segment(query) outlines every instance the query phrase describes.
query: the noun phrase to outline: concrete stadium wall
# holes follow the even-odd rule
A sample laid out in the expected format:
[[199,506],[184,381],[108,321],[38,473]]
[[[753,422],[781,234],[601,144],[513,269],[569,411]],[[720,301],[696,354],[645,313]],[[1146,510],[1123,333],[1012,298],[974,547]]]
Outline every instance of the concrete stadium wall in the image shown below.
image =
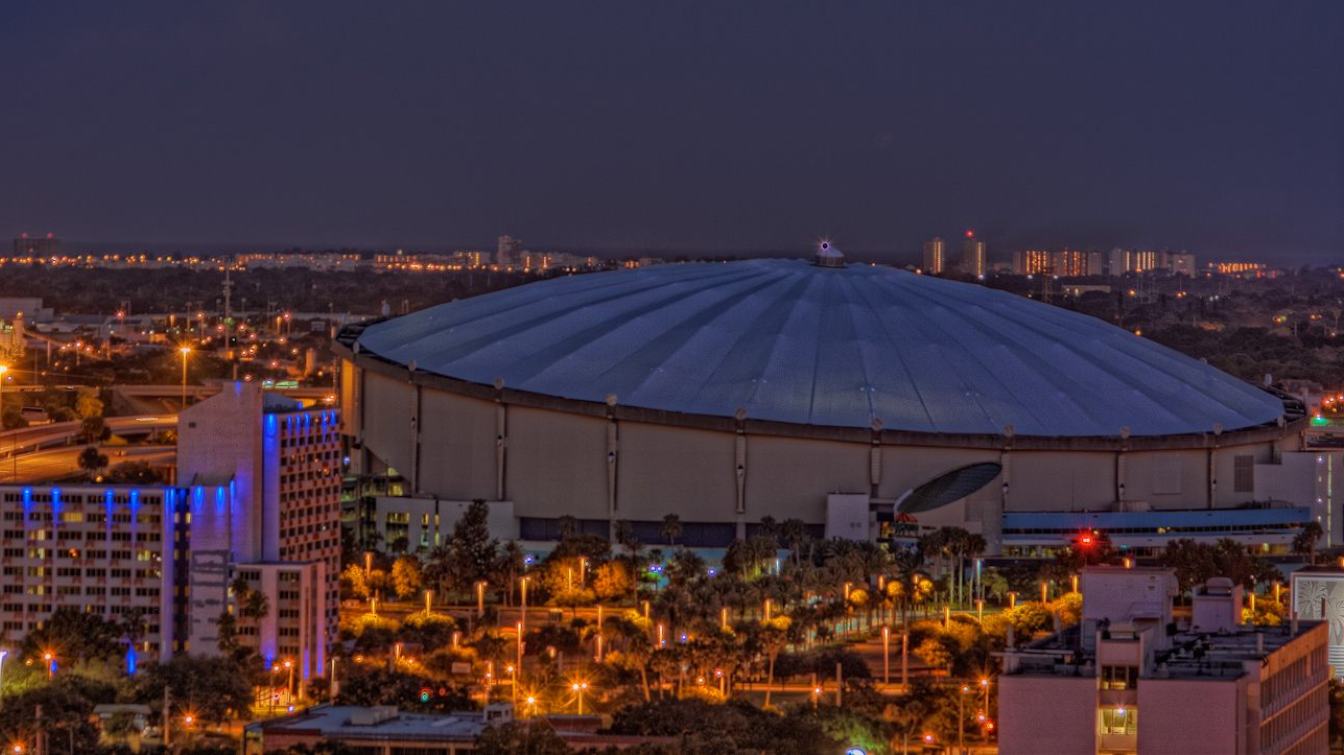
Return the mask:
[[[616,412],[615,519],[653,521],[675,511],[687,522],[756,522],[765,516],[823,524],[827,493],[869,493],[872,489],[874,461],[870,432],[853,430],[809,429],[805,437],[789,437],[787,428],[745,425],[743,512],[739,515],[737,476],[739,437],[730,418],[695,418],[635,411],[636,418],[619,418],[619,410],[539,396],[522,404],[496,401],[489,386],[441,387],[400,378],[397,367],[347,369],[342,373],[342,400],[349,403],[347,432],[362,440],[369,455],[407,475],[415,494],[458,500],[512,500],[519,517],[608,519],[611,499],[608,457],[613,421],[606,415]],[[946,472],[978,462],[1006,463],[1009,480],[1008,511],[1107,510],[1116,500],[1117,445],[1104,439],[1026,439],[1006,450],[977,438],[960,447],[954,439],[925,439],[886,434],[878,452],[876,498],[890,500]],[[1124,499],[1147,502],[1154,510],[1207,507],[1209,453],[1198,436],[1191,439],[1134,439],[1137,447],[1123,452]],[[1213,454],[1217,506],[1233,506],[1253,500],[1253,492],[1234,491],[1235,457],[1249,454],[1258,464],[1273,461],[1276,447],[1291,451],[1301,444],[1295,434],[1272,431],[1225,435]],[[1002,475],[966,499],[920,517],[922,523],[960,525],[987,532],[996,531],[1002,509]],[[501,408],[506,427],[503,491],[498,490],[497,437]]]
[[493,403],[431,390],[422,390],[421,397],[419,488],[433,492],[441,496],[461,500],[496,498],[495,422],[496,408]]

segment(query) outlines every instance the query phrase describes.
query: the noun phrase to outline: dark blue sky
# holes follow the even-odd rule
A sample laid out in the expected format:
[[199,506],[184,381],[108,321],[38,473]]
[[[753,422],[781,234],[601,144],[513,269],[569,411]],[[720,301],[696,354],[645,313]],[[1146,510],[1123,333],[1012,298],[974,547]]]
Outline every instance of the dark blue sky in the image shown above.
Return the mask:
[[798,249],[825,233],[850,250],[908,254],[926,237],[975,225],[990,241],[991,257],[1022,244],[1185,247],[1205,255],[1344,261],[1344,2],[816,2],[300,2],[8,2],[0,10],[0,234],[54,230],[64,238],[152,242],[450,245],[487,242],[505,230],[536,246],[721,250]]

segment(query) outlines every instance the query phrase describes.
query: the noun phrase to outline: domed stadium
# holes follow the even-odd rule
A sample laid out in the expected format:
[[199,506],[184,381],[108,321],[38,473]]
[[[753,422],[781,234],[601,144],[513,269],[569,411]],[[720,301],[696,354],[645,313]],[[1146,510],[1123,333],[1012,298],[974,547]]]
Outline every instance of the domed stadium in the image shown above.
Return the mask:
[[678,514],[686,542],[717,547],[750,533],[764,518],[802,520],[818,534],[861,538],[887,537],[909,525],[955,524],[983,533],[996,553],[1033,522],[1014,515],[1044,515],[1067,530],[1097,516],[1246,508],[1258,500],[1253,471],[1300,450],[1301,415],[1283,398],[1103,321],[992,289],[884,267],[851,263],[827,243],[812,261],[782,259],[678,264],[550,279],[351,328],[342,333],[344,417],[360,470],[401,474],[412,496],[457,501],[482,499],[511,507],[522,539],[554,539],[560,517],[574,517],[585,530],[607,535],[618,521],[628,521],[643,542],[658,541],[663,516]]

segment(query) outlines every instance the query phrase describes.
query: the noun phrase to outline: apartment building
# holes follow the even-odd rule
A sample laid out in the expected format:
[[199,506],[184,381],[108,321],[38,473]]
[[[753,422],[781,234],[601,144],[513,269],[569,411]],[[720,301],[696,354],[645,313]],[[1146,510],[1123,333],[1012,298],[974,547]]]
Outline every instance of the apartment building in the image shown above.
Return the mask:
[[1038,641],[1006,650],[1000,685],[1000,753],[1015,753],[1187,755],[1303,755],[1328,751],[1327,649],[1327,624],[1294,620],[1277,628],[1242,625],[1243,592],[1229,580],[1216,577],[1195,592],[1190,617],[1176,620],[1171,603],[1178,592],[1174,571],[1158,568],[1090,567],[1082,571],[1083,615],[1080,625]]
[[[176,651],[185,650],[186,588],[185,554],[189,552],[193,502],[228,495],[227,488],[210,492],[158,486],[44,485],[0,486],[2,596],[0,600],[0,626],[5,644],[14,644],[47,621],[57,609],[70,608],[129,625],[136,657],[165,659]],[[127,615],[139,615],[139,622],[130,622]]]
[[[298,663],[298,674],[305,679],[323,672],[327,645],[334,639],[339,605],[341,452],[337,410],[314,408],[246,383],[235,383],[222,392],[184,410],[179,416],[178,453],[179,480],[192,485],[228,486],[234,504],[229,509],[209,512],[209,524],[193,542],[189,579],[192,610],[189,644],[193,652],[208,652],[219,645],[218,617],[227,610],[235,615],[240,643],[258,650],[268,667],[281,659]],[[255,618],[238,609],[238,588],[251,585],[270,598],[267,615]]]

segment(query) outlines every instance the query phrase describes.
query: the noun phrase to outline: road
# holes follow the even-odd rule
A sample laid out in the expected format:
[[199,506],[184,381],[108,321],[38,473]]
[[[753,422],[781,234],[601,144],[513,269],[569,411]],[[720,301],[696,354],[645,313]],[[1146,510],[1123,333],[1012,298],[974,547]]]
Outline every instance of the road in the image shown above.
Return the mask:
[[[13,453],[25,454],[35,450],[71,444],[81,431],[81,422],[71,421],[36,426],[15,430],[0,432],[0,458],[7,458]],[[105,418],[105,426],[115,435],[146,435],[152,432],[176,429],[177,414],[154,414]]]
[[[0,483],[29,482],[49,482],[59,480],[81,472],[77,460],[85,446],[73,446],[18,455],[17,457],[0,460]],[[175,446],[101,446],[100,451],[108,457],[110,466],[129,461],[141,461],[157,466],[175,462],[176,452]]]

